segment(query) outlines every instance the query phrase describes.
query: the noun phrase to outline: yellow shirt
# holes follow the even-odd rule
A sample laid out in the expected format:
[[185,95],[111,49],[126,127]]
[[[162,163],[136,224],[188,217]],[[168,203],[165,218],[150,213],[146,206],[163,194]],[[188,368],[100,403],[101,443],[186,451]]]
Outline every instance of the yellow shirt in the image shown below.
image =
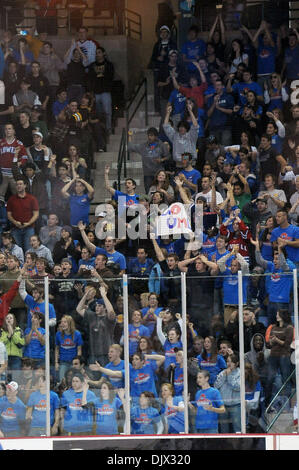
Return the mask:
[[37,60],[42,46],[43,46],[43,42],[39,39],[30,35],[28,35],[27,34],[26,39],[30,48],[34,56],[35,60]]

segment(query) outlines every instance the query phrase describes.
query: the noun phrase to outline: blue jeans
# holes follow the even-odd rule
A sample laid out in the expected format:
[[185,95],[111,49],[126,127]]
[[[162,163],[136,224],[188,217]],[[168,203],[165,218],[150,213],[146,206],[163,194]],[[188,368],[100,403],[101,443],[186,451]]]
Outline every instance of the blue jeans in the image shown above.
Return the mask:
[[[282,373],[281,374],[282,383],[285,383],[287,379],[290,375],[292,370],[292,365],[289,356],[270,356],[268,361],[269,365],[268,380],[267,379],[268,387],[268,396],[270,396],[272,389],[274,381],[278,372]],[[283,389],[282,394],[289,397],[291,390],[291,384],[292,383],[288,382],[287,386]]]
[[106,129],[107,131],[111,131],[112,125],[112,102],[111,93],[109,92],[106,92],[98,94],[95,95],[96,101],[96,111],[98,116],[102,114],[104,114],[106,119]]
[[220,415],[219,417],[220,433],[226,434],[230,433],[234,433],[241,432],[241,407],[240,403],[235,405],[229,406],[225,405],[225,413]]
[[30,238],[35,232],[33,227],[19,228],[14,227],[11,232],[16,242],[16,244],[20,246],[23,249],[24,255],[27,250],[31,248],[30,242]]
[[215,429],[198,429],[195,431],[199,434],[218,434],[218,430],[217,428]]

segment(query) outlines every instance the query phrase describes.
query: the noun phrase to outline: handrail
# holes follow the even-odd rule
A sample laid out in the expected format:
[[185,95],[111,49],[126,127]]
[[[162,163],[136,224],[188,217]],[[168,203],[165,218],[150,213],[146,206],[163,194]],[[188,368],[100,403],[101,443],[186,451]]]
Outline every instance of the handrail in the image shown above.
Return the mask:
[[[282,385],[269,404],[266,409],[264,413],[264,416],[266,420],[266,415],[275,401],[279,395],[284,389],[288,383],[293,377],[295,374],[295,368],[287,379]],[[269,431],[278,419],[286,406],[294,395],[296,391],[292,391],[290,396],[287,399],[270,423],[270,424],[267,423],[268,425],[266,429],[267,434]]]
[[[147,78],[143,77],[132,96],[129,100],[125,108],[125,126],[122,131],[122,136],[119,149],[118,160],[118,187],[120,190],[121,173],[124,164],[124,174],[126,178],[126,164],[129,159],[128,144],[129,127],[139,108],[143,101],[145,101],[145,125],[148,126],[148,91]],[[135,107],[131,115],[130,113],[130,109],[134,103],[142,87],[144,87],[143,93]]]
[[121,184],[121,174],[123,164],[124,166],[124,176],[126,179],[126,165],[127,139],[126,130],[124,127],[122,130],[122,134],[119,151],[118,154],[118,161],[117,165],[118,173],[118,177],[117,184],[118,190],[120,190]]

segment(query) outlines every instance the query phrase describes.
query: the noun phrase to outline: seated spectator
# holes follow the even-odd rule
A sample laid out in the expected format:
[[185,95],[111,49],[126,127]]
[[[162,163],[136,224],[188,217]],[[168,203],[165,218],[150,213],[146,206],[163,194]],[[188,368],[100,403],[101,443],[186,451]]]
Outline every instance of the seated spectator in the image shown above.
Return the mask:
[[1,251],[7,255],[11,255],[16,256],[21,264],[25,263],[24,262],[24,253],[21,247],[17,245],[13,237],[10,232],[2,232],[1,236],[2,242],[2,246]]

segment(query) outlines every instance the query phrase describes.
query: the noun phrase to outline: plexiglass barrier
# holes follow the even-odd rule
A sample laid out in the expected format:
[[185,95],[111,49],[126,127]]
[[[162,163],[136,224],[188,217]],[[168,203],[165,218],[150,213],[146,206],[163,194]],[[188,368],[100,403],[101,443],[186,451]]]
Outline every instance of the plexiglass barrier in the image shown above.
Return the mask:
[[296,352],[298,331],[297,271],[263,273],[257,268],[250,274],[230,268],[213,276],[198,262],[181,264],[166,276],[158,269],[149,277],[86,276],[80,279],[70,275],[59,278],[46,277],[37,281],[31,278],[4,279],[2,286],[7,312],[1,328],[1,365],[0,430],[3,437],[91,435],[120,435],[266,433],[298,432],[294,422],[296,418],[297,386]]

